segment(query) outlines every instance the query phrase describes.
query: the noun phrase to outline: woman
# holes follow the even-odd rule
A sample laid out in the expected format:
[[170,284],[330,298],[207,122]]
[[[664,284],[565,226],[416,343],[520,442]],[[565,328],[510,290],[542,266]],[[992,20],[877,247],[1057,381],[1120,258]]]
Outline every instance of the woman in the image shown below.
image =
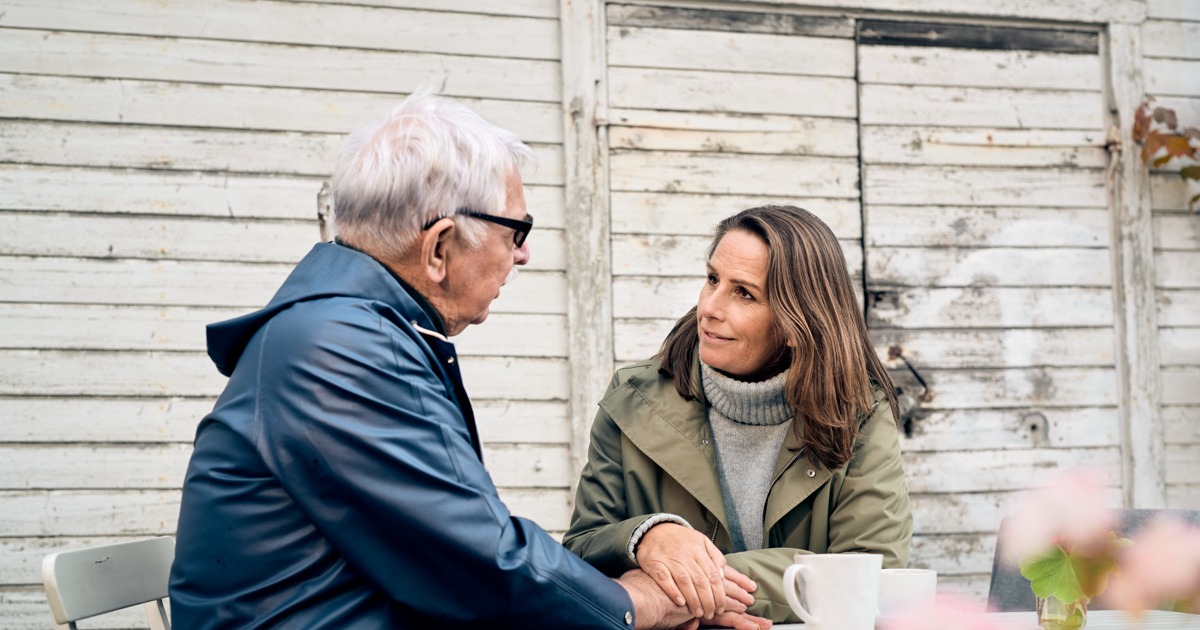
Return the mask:
[[563,544],[611,576],[640,565],[679,603],[710,611],[723,597],[729,567],[753,579],[758,587],[749,613],[778,621],[795,620],[781,590],[781,575],[796,553],[868,552],[882,554],[885,568],[905,566],[912,532],[911,511],[901,464],[894,387],[869,338],[837,240],[828,227],[810,212],[790,206],[767,205],[743,211],[719,223],[708,253],[707,278],[696,307],[677,322],[654,359],[616,371],[592,428],[589,460],[582,473],[572,523]]

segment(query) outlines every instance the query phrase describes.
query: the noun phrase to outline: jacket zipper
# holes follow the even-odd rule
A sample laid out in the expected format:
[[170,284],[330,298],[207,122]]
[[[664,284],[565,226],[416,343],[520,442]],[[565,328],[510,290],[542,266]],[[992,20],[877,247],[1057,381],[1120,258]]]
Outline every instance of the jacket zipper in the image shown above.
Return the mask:
[[719,520],[715,522],[713,530],[710,536],[710,541],[715,544],[715,537],[719,528],[720,523]]

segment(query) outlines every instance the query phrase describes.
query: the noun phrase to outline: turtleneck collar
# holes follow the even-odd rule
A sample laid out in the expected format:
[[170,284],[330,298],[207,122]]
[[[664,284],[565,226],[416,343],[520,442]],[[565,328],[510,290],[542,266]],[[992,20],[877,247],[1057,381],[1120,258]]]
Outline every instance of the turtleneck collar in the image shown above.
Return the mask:
[[725,417],[743,424],[758,425],[776,425],[784,422],[791,418],[792,414],[787,402],[785,390],[787,375],[786,371],[764,381],[756,382],[744,382],[724,375],[701,361],[701,380],[704,394],[712,408]]

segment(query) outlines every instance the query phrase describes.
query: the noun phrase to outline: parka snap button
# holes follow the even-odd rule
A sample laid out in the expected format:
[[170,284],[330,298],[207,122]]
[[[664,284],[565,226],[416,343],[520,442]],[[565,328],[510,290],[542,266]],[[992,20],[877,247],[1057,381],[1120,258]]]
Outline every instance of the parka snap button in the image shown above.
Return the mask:
[[453,364],[455,361],[454,357],[451,357],[447,359],[447,363],[449,364]]
[[628,625],[632,625],[633,621],[633,616],[631,612],[627,611],[625,614],[624,619],[626,624]]
[[701,441],[703,445],[707,445],[709,444],[709,440],[705,439]]
[[817,472],[813,469],[808,469],[807,474],[807,476],[811,478],[815,477],[816,473]]

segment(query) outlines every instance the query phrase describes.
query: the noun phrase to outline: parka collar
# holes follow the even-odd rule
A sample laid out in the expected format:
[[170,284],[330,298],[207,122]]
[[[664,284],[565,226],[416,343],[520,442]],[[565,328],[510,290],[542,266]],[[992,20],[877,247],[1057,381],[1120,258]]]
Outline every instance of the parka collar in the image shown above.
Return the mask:
[[[698,356],[692,368],[693,390],[701,394],[692,401],[684,400],[675,389],[672,380],[659,372],[661,359],[634,367],[623,383],[602,400],[600,405],[628,439],[676,481],[711,513],[728,532],[728,523],[717,468],[715,446],[707,414],[708,404],[702,393]],[[772,487],[764,513],[764,541],[769,545],[771,527],[831,479],[832,473],[822,465],[811,460],[801,450],[801,442],[790,430],[777,457]],[[624,406],[632,398],[633,407]],[[780,488],[787,488],[786,492],[775,492]]]

